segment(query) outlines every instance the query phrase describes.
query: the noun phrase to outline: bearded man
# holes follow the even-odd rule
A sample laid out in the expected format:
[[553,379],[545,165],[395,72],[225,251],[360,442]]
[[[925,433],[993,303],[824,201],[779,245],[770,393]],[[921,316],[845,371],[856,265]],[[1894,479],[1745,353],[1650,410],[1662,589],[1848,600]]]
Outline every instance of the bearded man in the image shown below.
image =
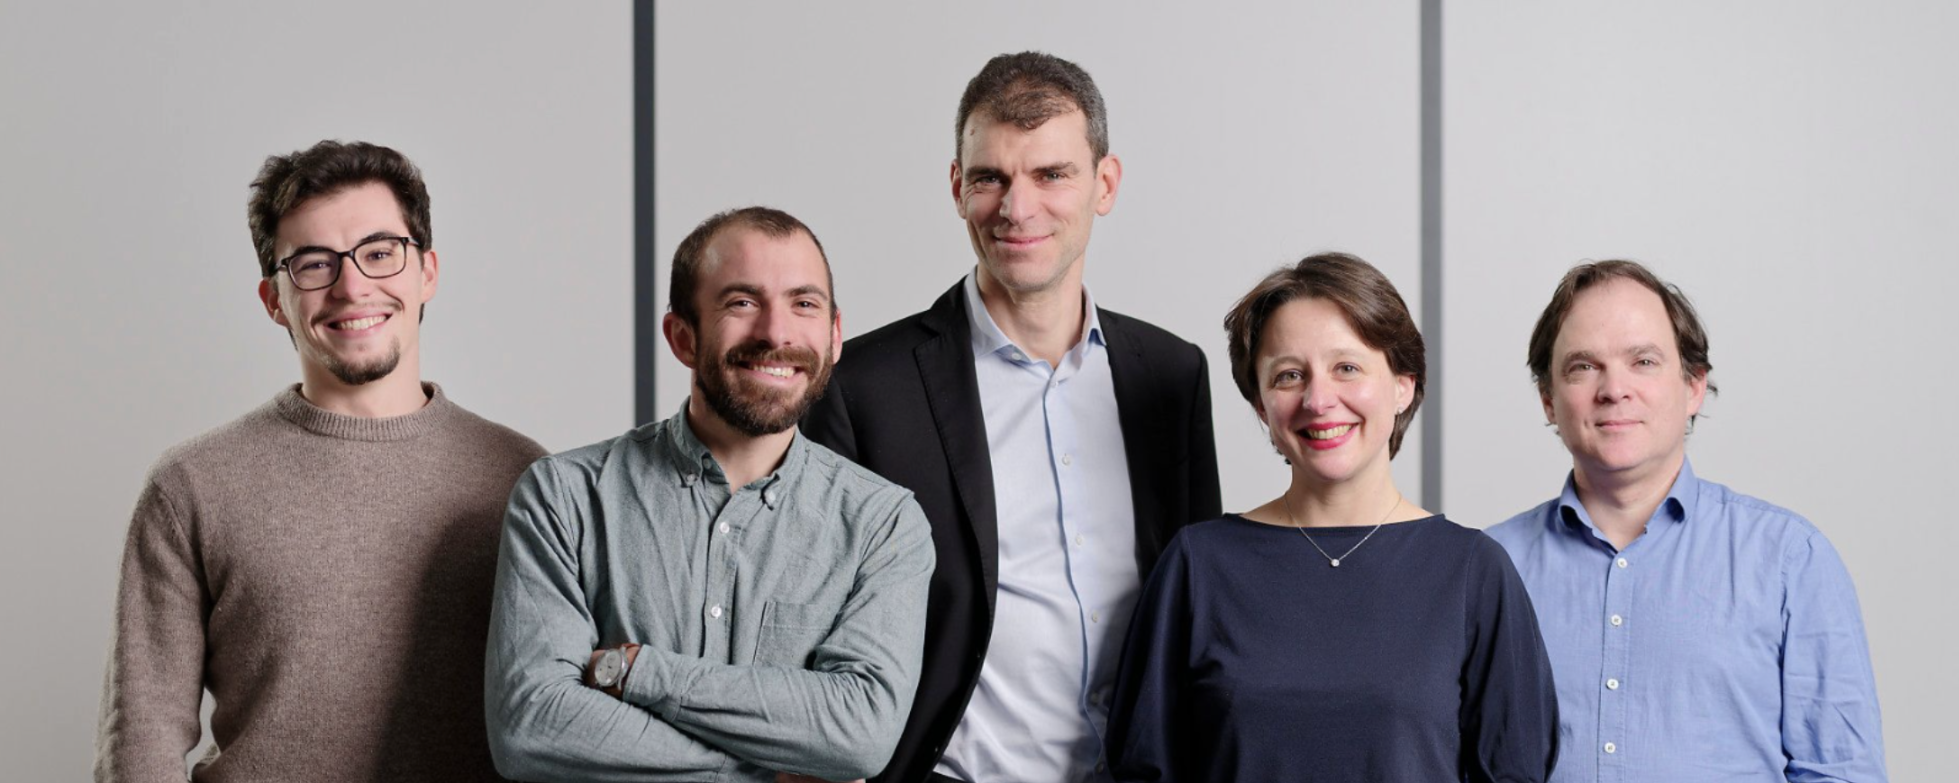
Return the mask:
[[911,706],[920,664],[927,589],[935,560],[926,519],[910,493],[799,435],[795,424],[822,393],[843,340],[828,262],[815,235],[798,219],[774,209],[751,207],[715,215],[696,227],[675,253],[663,332],[677,359],[692,370],[694,392],[675,416],[601,443],[539,460],[517,484],[507,510],[492,613],[486,696],[493,756],[502,775],[525,780],[671,779],[748,781],[807,776],[834,781],[869,777],[885,767]]

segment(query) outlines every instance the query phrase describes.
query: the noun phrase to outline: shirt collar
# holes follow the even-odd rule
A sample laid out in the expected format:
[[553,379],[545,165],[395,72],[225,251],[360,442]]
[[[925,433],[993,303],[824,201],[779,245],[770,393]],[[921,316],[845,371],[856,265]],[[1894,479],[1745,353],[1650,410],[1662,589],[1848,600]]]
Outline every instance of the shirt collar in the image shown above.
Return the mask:
[[[726,474],[710,450],[695,434],[687,420],[689,399],[683,398],[678,412],[668,420],[669,425],[662,440],[666,447],[664,453],[671,466],[681,474],[683,484],[689,486],[701,477],[727,484]],[[773,472],[749,485],[761,490],[770,490],[788,477],[798,474],[808,458],[809,448],[804,437],[798,428],[780,466]],[[773,508],[775,492],[769,491],[763,493],[764,501]]]
[[[1676,522],[1683,522],[1694,517],[1698,503],[1700,483],[1691,466],[1691,460],[1684,458],[1678,475],[1655,514],[1655,520],[1664,516]],[[1568,524],[1579,524],[1596,532],[1596,528],[1576,492],[1575,471],[1567,475],[1558,503],[1559,515]]]
[[[976,270],[966,276],[963,283],[972,335],[972,348],[975,358],[1011,349],[1018,349],[999,327],[985,307],[977,285]],[[1100,325],[1099,316],[1091,293],[1084,282],[1082,289],[1084,312],[1083,340],[1073,350],[1079,350],[1083,344],[1091,343],[1106,347],[1106,342]]]

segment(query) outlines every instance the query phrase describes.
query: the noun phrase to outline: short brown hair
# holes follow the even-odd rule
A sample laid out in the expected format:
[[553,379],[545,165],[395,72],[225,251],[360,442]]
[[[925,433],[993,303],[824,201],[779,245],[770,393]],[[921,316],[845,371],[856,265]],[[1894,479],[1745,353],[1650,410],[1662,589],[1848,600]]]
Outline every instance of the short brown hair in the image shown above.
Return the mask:
[[720,232],[734,228],[744,228],[758,231],[771,238],[785,238],[800,234],[808,236],[824,261],[831,312],[836,314],[838,307],[834,287],[834,277],[821,242],[807,225],[784,211],[764,206],[750,206],[724,211],[711,216],[695,227],[682,241],[676,249],[670,274],[668,309],[691,325],[699,325],[699,310],[695,300],[701,268],[707,247]]
[[262,278],[270,278],[274,273],[276,236],[281,218],[311,198],[333,194],[374,181],[386,185],[394,194],[410,236],[423,251],[433,248],[430,220],[430,198],[419,169],[403,155],[392,148],[363,142],[322,141],[307,149],[282,156],[268,156],[252,184],[247,214]]
[[1109,151],[1107,112],[1101,93],[1088,73],[1075,63],[1041,52],[1027,51],[995,56],[969,82],[960,100],[955,123],[955,159],[959,159],[963,149],[963,137],[967,121],[975,112],[1030,132],[1053,117],[1077,110],[1084,114],[1087,126],[1087,140],[1093,153],[1092,161],[1099,162]]
[[1374,267],[1358,257],[1343,253],[1326,253],[1309,256],[1295,264],[1273,272],[1237,301],[1224,319],[1232,375],[1243,397],[1255,406],[1259,403],[1256,361],[1268,320],[1283,304],[1300,299],[1321,299],[1336,305],[1364,344],[1385,354],[1391,373],[1414,378],[1413,396],[1406,408],[1397,415],[1389,442],[1390,458],[1394,456],[1425,395],[1425,343],[1396,287]]
[[[1617,279],[1633,281],[1653,292],[1661,299],[1671,324],[1685,379],[1690,382],[1697,378],[1706,378],[1712,369],[1706,332],[1691,302],[1677,286],[1664,281],[1644,266],[1634,261],[1616,259],[1578,264],[1567,271],[1537,322],[1530,337],[1527,361],[1534,382],[1541,396],[1549,396],[1554,343],[1578,295],[1586,289]],[[1707,384],[1709,394],[1719,391],[1710,379]]]

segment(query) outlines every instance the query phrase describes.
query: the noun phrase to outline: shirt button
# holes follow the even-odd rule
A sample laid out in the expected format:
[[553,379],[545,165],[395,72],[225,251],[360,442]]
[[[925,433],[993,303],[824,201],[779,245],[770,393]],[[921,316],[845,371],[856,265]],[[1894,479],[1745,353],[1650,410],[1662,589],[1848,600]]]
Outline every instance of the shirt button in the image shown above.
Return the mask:
[[723,608],[717,605],[710,608],[709,615],[713,618],[720,618],[723,613]]
[[1615,744],[1611,742],[1606,742],[1603,746],[1604,752],[1608,754],[1615,754],[1617,748]]
[[1099,623],[1100,619],[1100,615],[1099,611],[1091,612],[1090,617],[1091,623]]
[[723,522],[718,525],[718,531],[723,534],[729,533],[731,529],[729,525],[725,522]]
[[1072,465],[1072,459],[1071,455],[1065,454],[1061,458],[1061,463],[1065,466]]
[[1629,567],[1629,562],[1624,557],[1616,559],[1616,567],[1623,569]]
[[1095,772],[1100,773],[1106,770],[1106,761],[1098,760],[1094,770]]
[[1609,678],[1606,682],[1606,687],[1610,690],[1617,690],[1620,686],[1620,682],[1615,678]]
[[1624,621],[1621,615],[1615,614],[1610,616],[1609,621],[1612,626],[1621,626]]
[[1078,534],[1073,537],[1073,542],[1076,547],[1082,547],[1085,543],[1085,539],[1083,535]]

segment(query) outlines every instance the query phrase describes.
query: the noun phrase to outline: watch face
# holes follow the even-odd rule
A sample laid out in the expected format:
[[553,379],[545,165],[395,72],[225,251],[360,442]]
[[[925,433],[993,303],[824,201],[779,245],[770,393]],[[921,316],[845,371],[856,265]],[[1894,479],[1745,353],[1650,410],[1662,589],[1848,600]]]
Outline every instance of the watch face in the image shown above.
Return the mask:
[[624,656],[620,650],[615,648],[603,651],[594,667],[593,679],[600,688],[609,688],[617,685],[620,679]]

